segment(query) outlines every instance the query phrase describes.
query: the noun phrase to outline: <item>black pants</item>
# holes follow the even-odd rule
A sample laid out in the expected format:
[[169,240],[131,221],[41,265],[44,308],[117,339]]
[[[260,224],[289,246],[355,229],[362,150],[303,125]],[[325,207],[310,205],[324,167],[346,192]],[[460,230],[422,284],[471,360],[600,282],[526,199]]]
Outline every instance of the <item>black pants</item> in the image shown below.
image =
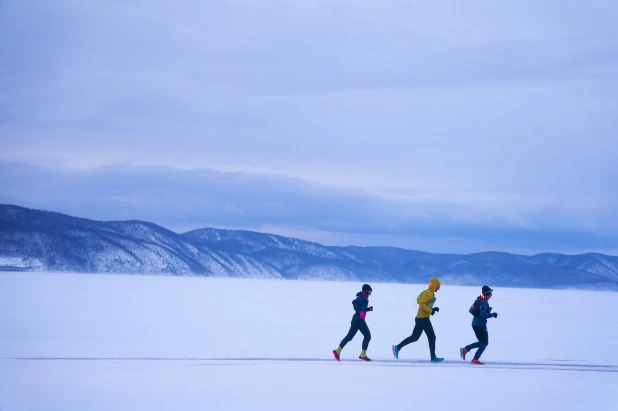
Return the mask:
[[357,332],[360,331],[364,337],[362,344],[362,349],[367,350],[369,343],[371,339],[371,334],[369,329],[365,321],[360,319],[359,315],[354,315],[352,319],[350,328],[347,335],[344,337],[339,346],[342,348],[353,339]]
[[474,358],[478,360],[481,356],[488,345],[488,332],[486,326],[472,326],[478,342],[469,345],[464,348],[468,351],[473,349],[478,348]]
[[396,346],[400,349],[411,343],[418,341],[424,330],[426,334],[428,339],[431,358],[432,359],[436,358],[435,349],[436,336],[433,327],[429,318],[415,318],[415,326],[412,335],[406,338],[400,343]]

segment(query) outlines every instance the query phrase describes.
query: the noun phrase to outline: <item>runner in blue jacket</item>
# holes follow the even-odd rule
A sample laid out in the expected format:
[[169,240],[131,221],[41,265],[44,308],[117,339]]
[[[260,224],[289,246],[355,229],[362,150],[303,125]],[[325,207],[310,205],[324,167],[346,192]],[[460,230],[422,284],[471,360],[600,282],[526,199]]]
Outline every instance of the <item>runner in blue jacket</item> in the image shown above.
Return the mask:
[[487,320],[490,318],[498,318],[498,313],[491,313],[492,309],[489,305],[488,301],[492,296],[493,290],[486,285],[482,287],[482,293],[471,307],[469,311],[473,314],[472,327],[476,336],[478,341],[460,349],[460,355],[463,360],[465,360],[466,354],[471,350],[476,348],[477,350],[471,364],[484,365],[480,360],[480,358],[489,343],[488,339]]
[[371,285],[363,284],[361,292],[356,294],[356,298],[352,302],[355,313],[352,318],[350,328],[348,334],[343,339],[337,349],[333,350],[334,358],[338,361],[340,361],[340,354],[342,350],[354,337],[359,330],[362,333],[364,337],[362,344],[362,350],[360,354],[359,359],[366,361],[371,361],[371,359],[365,354],[371,339],[371,334],[365,320],[367,311],[373,311],[373,306],[368,306],[369,303],[368,298],[372,292]]

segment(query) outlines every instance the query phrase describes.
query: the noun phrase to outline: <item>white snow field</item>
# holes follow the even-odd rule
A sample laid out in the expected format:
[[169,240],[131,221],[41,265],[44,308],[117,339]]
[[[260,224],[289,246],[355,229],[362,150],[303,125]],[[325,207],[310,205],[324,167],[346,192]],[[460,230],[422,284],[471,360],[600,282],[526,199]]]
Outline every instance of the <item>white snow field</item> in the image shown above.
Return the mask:
[[374,292],[369,301],[376,308],[367,318],[373,337],[367,354],[375,361],[368,364],[357,359],[362,338],[360,334],[343,350],[341,363],[334,362],[331,352],[347,332],[352,312],[351,302],[362,283],[222,279],[185,277],[27,273],[0,273],[0,410],[116,410],[416,410],[577,410],[618,411],[618,293],[603,292],[502,289],[496,286],[491,304],[500,317],[489,321],[490,344],[482,358],[488,365],[476,367],[458,358],[458,347],[474,341],[468,310],[479,289],[444,285],[437,295],[440,311],[432,319],[437,335],[437,352],[447,360],[440,364],[430,364],[426,336],[402,350],[398,361],[393,358],[390,348],[412,332],[416,310],[415,298],[425,285],[372,284]]

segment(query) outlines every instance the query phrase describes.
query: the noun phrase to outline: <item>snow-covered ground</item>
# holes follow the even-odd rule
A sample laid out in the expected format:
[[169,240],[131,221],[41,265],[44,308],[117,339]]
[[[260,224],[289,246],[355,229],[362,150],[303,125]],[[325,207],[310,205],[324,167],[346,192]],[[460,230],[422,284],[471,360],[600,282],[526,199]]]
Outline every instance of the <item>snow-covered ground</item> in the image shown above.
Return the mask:
[[446,286],[437,294],[440,311],[432,319],[438,337],[437,352],[447,360],[441,364],[429,364],[426,337],[402,350],[399,361],[392,357],[391,346],[411,333],[416,309],[415,298],[425,285],[372,284],[375,291],[370,300],[376,311],[367,315],[373,337],[367,354],[376,361],[367,364],[357,359],[362,338],[360,334],[343,350],[341,363],[334,362],[331,353],[347,331],[352,312],[351,301],[362,284],[350,283],[172,277],[23,273],[0,273],[0,410],[184,410],[421,410],[575,410],[616,411],[618,407],[618,293],[508,289],[496,288],[491,304],[500,317],[489,322],[490,344],[482,359],[488,363],[482,368],[459,360],[458,347],[474,341],[468,308],[478,293],[477,288]]

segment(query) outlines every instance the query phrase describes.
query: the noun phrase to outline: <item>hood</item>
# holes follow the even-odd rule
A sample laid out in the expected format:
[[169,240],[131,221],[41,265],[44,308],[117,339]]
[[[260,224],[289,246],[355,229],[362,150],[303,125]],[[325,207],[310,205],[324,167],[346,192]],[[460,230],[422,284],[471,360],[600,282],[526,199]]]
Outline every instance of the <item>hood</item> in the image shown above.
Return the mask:
[[441,283],[438,278],[434,278],[436,277],[432,278],[431,278],[429,282],[429,289],[433,292],[435,293],[437,288],[441,285]]
[[365,298],[368,298],[363,294],[362,290],[360,293],[359,291],[356,295],[356,297],[361,297],[361,296]]

